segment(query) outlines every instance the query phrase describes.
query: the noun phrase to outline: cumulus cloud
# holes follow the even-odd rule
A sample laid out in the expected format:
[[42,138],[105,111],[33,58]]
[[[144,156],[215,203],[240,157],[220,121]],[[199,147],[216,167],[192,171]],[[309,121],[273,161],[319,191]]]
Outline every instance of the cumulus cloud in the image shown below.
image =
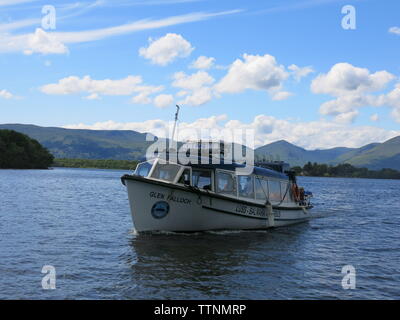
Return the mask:
[[175,88],[176,87],[189,90],[194,90],[202,87],[208,85],[210,85],[215,81],[214,78],[204,71],[197,71],[199,72],[189,75],[183,72],[178,72],[173,75],[174,80],[172,84]]
[[379,115],[378,114],[374,114],[370,116],[370,120],[375,122],[379,121]]
[[204,87],[195,90],[190,94],[185,97],[184,99],[179,101],[178,104],[196,106],[202,105],[210,101],[213,97],[213,93],[211,88],[209,87]]
[[145,58],[150,60],[154,64],[165,66],[173,61],[178,58],[183,58],[189,56],[194,49],[190,43],[180,35],[172,33],[167,33],[164,37],[154,40],[150,38],[148,47],[143,47],[139,49],[139,55]]
[[386,103],[388,99],[385,95],[376,95],[370,94],[385,89],[385,86],[396,77],[387,71],[379,71],[372,74],[367,68],[359,68],[347,63],[338,63],[333,66],[328,73],[319,75],[311,82],[311,91],[318,94],[327,94],[337,98],[326,102],[320,106],[320,113],[326,115],[333,115],[340,122],[352,122],[357,115],[356,109],[360,107],[369,106],[380,106]]
[[382,105],[386,104],[392,107],[393,109],[391,114],[395,120],[396,121],[400,123],[400,83],[397,83],[394,89],[387,94],[380,97],[380,102]]
[[312,81],[311,88],[314,93],[327,94],[335,96],[341,96],[349,93],[353,94],[354,93],[372,92],[384,88],[387,83],[393,80],[395,76],[386,71],[379,71],[371,74],[369,70],[365,68],[354,67],[354,66],[348,63],[336,63],[327,74],[321,74]]
[[272,100],[278,101],[285,100],[291,96],[293,95],[293,93],[285,91],[279,91],[281,92],[277,92],[272,96]]
[[91,94],[85,97],[85,99],[90,100],[97,100],[101,99],[99,95],[96,93],[92,93],[94,94]]
[[289,75],[284,66],[277,64],[275,57],[265,54],[265,56],[244,54],[242,59],[235,60],[230,66],[226,75],[214,86],[218,93],[239,93],[245,91],[246,89],[263,90],[271,92],[275,90],[279,90],[282,86],[283,81],[287,79]]
[[109,95],[116,96],[121,95],[121,96],[134,94],[138,92],[138,96],[133,97],[133,101],[137,103],[146,103],[144,100],[148,98],[149,95],[163,90],[164,86],[157,86],[143,85],[141,76],[136,76],[130,75],[122,79],[113,80],[109,79],[98,80],[92,79],[88,74],[82,78],[76,76],[72,76],[61,79],[56,83],[44,85],[40,89],[43,93],[53,95],[64,95],[71,94],[88,93],[89,95],[86,99],[98,99],[100,95]]
[[183,89],[185,89],[178,92],[177,96],[185,98],[177,103],[179,104],[197,106],[206,103],[212,99],[214,95],[213,90],[211,86],[214,82],[216,80],[205,71],[199,71],[188,76],[185,72],[178,72],[173,75],[174,80],[171,86]]
[[394,33],[392,34],[400,35],[400,28],[398,27],[392,27],[389,29],[389,33]]
[[54,33],[49,33],[40,28],[37,28],[34,33],[18,35],[13,36],[8,34],[3,34],[0,38],[0,52],[22,52],[27,55],[30,55],[34,53],[49,54],[64,54],[68,52],[68,49],[62,41],[60,41]]
[[29,35],[27,43],[27,48],[25,48],[24,53],[28,55],[35,53],[50,54],[63,54],[68,52],[68,48],[55,37],[50,33],[45,32],[42,28],[37,28],[34,34]]
[[154,98],[154,105],[160,108],[164,108],[170,106],[173,102],[174,100],[173,95],[167,94],[160,94]]
[[301,79],[301,78],[305,77],[309,74],[314,72],[314,70],[311,66],[301,67],[298,66],[294,64],[291,65],[287,67],[289,68],[287,69],[291,70],[292,75],[296,81],[300,81]]
[[0,98],[6,99],[10,99],[14,98],[14,95],[8,91],[4,89],[2,90],[0,90]]
[[[307,149],[328,148],[341,146],[348,147],[359,147],[374,142],[382,142],[394,137],[400,135],[400,130],[386,130],[381,128],[370,126],[351,126],[344,124],[325,120],[308,122],[295,122],[286,120],[278,119],[274,117],[265,115],[258,115],[250,122],[243,122],[239,120],[229,120],[226,115],[219,115],[206,118],[198,119],[192,122],[181,122],[179,125],[179,138],[181,141],[193,139],[193,130],[201,128],[206,129],[215,129],[219,130],[228,129],[253,129],[255,133],[255,146],[258,147],[282,139]],[[64,126],[67,128],[117,130],[133,130],[141,132],[149,132],[160,137],[166,137],[168,133],[167,129],[172,127],[172,122],[156,119],[143,122],[136,122],[120,123],[112,121],[103,122],[99,122],[92,125],[81,124]]]
[[336,122],[345,124],[354,122],[355,118],[357,117],[359,113],[357,110],[353,110],[353,111],[346,112],[338,114],[337,114],[335,118],[334,118]]
[[216,59],[212,57],[200,56],[190,65],[190,68],[199,69],[210,69],[214,64],[215,60]]
[[152,100],[149,96],[149,93],[147,92],[142,92],[132,98],[132,103],[141,104],[149,104],[153,101]]

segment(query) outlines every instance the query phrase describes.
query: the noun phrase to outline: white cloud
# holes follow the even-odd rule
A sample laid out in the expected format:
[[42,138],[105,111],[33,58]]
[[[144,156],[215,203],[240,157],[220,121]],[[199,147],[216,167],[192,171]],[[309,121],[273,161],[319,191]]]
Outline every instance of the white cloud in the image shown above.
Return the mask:
[[178,72],[173,75],[174,80],[172,84],[172,86],[180,88],[190,90],[195,90],[207,85],[210,85],[215,81],[214,78],[204,71],[197,71],[199,72],[189,75],[183,72]]
[[340,96],[336,99],[325,102],[320,106],[320,113],[324,115],[337,115],[343,113],[347,113],[355,110],[356,108],[366,106],[376,106],[377,102],[376,97],[369,95],[365,95],[356,93],[354,94],[348,94]]
[[190,65],[190,68],[199,69],[210,69],[214,64],[215,60],[216,59],[212,57],[200,56]]
[[370,116],[370,120],[375,122],[379,121],[379,115],[378,114],[374,114]]
[[293,93],[285,91],[278,91],[280,92],[276,92],[272,97],[272,100],[279,101],[288,99],[289,97],[293,95]]
[[114,80],[109,79],[99,80],[92,79],[88,74],[82,78],[76,76],[72,76],[61,79],[56,84],[48,84],[41,87],[41,91],[47,94],[63,95],[70,94],[83,93],[81,92],[95,93],[109,95],[129,95],[135,92],[138,85],[142,83],[142,78],[139,76],[128,76],[122,79]]
[[392,34],[400,35],[400,28],[398,27],[392,27],[389,29],[389,33],[394,33]]
[[389,98],[384,95],[372,95],[372,93],[379,91],[385,88],[389,82],[396,77],[387,71],[379,71],[371,74],[367,68],[359,68],[347,63],[338,63],[333,66],[328,73],[319,75],[312,81],[311,86],[312,92],[320,94],[328,94],[336,98],[336,99],[325,102],[320,106],[320,113],[326,115],[331,115],[335,116],[335,120],[341,122],[352,122],[358,114],[357,108],[368,106],[380,106],[386,104]]
[[0,52],[22,52],[28,55],[35,53],[50,54],[64,54],[68,52],[68,48],[58,38],[53,32],[49,33],[40,28],[37,28],[34,33],[18,35],[13,36],[8,34],[3,34],[0,38]]
[[150,95],[163,90],[164,86],[157,86],[143,85],[141,76],[136,76],[130,75],[124,78],[115,80],[108,79],[98,80],[92,79],[88,74],[82,78],[76,76],[72,76],[61,79],[57,83],[44,85],[40,89],[44,94],[59,95],[76,94],[83,93],[87,93],[90,95],[86,99],[98,99],[100,95],[122,96],[137,93],[139,94],[133,98],[133,102],[138,103],[150,103],[151,101],[146,101],[149,95]]
[[387,71],[379,71],[371,74],[368,69],[355,67],[348,63],[336,63],[327,74],[321,74],[312,81],[311,88],[314,93],[325,94],[329,94],[333,96],[341,96],[350,93],[360,93],[377,91],[385,87],[388,82],[392,81],[395,77]]
[[[122,25],[106,28],[82,31],[64,32],[54,32],[42,34],[46,31],[36,33],[20,34],[16,35],[10,34],[3,34],[0,38],[0,52],[16,52],[63,53],[67,53],[66,45],[70,43],[78,43],[96,41],[115,36],[122,35],[145,30],[155,29],[210,19],[215,17],[239,13],[241,10],[226,11],[213,13],[200,12],[174,16],[156,20],[149,19],[145,19]],[[34,22],[26,19],[21,21],[17,21],[7,25],[0,25],[0,29],[9,30],[32,24]],[[32,42],[35,48],[31,48]]]
[[132,98],[132,102],[134,103],[143,104],[149,104],[153,102],[153,99],[149,96],[151,95],[159,92],[163,90],[164,90],[164,86],[139,86],[136,88],[136,92],[140,92],[140,93]]
[[[256,116],[251,122],[247,123],[236,120],[228,120],[226,115],[220,115],[207,118],[198,119],[192,122],[180,122],[178,132],[180,141],[193,139],[193,129],[255,129],[255,146],[257,147],[282,139],[307,149],[328,148],[341,146],[348,147],[359,147],[374,142],[382,142],[394,137],[400,135],[400,131],[392,130],[386,130],[381,128],[370,126],[350,126],[342,123],[320,120],[322,121],[302,122],[293,122],[286,120],[281,120],[271,116],[263,115]],[[172,122],[156,119],[143,122],[118,123],[113,121],[101,122],[90,125],[81,124],[64,126],[67,128],[117,130],[133,130],[141,132],[149,132],[160,137],[165,137],[167,133],[166,129],[172,127]]]
[[239,59],[233,62],[231,66],[229,67],[227,75],[225,76],[216,84],[215,89],[220,93],[239,93],[245,91],[246,89],[261,90],[265,90],[271,92],[275,90],[279,90],[282,86],[282,82],[287,79],[288,73],[282,65],[278,65],[275,58],[273,56],[266,54],[264,56],[244,54],[243,56],[243,60]]
[[64,44],[59,41],[50,33],[45,32],[42,28],[37,28],[34,34],[31,34],[28,38],[27,47],[23,52],[28,55],[35,53],[50,54],[63,54],[68,52],[68,48]]
[[195,73],[190,75],[183,72],[178,72],[173,75],[174,80],[172,86],[183,89],[185,89],[178,92],[177,96],[182,97],[186,95],[184,99],[178,102],[178,104],[196,106],[201,105],[210,101],[213,97],[213,89],[209,86],[214,83],[215,79],[206,72],[204,71],[199,71]]
[[355,118],[357,117],[359,113],[357,110],[353,110],[353,111],[346,112],[337,114],[335,118],[334,119],[337,123],[341,123],[346,124],[354,122]]
[[170,106],[173,103],[174,99],[172,95],[168,94],[160,94],[154,98],[154,104],[156,107],[163,108]]
[[147,92],[142,92],[132,98],[132,103],[141,104],[149,104],[153,101],[152,100],[149,96],[149,93]]
[[9,99],[14,98],[14,95],[12,94],[8,91],[4,89],[2,90],[0,90],[0,98]]
[[309,74],[314,72],[314,70],[311,66],[301,67],[296,66],[298,65],[293,64],[289,66],[288,65],[288,69],[292,71],[292,74],[294,78],[296,81],[300,81],[301,79],[301,78],[305,77]]
[[85,99],[90,100],[97,100],[101,99],[99,95],[96,93],[92,93],[94,94],[91,94],[86,97],[85,98]]
[[185,96],[189,94],[189,91],[183,90],[179,91],[176,95],[177,97],[181,97]]
[[213,93],[211,88],[209,87],[205,87],[194,90],[191,94],[190,94],[186,96],[183,100],[179,101],[178,104],[185,105],[197,106],[202,105],[210,101],[213,97]]
[[[334,100],[328,101],[322,104],[320,108],[320,113],[326,115],[336,115],[335,119],[342,119],[346,118],[345,113],[349,121],[353,121],[357,113],[355,109],[360,107],[371,106],[378,107],[387,106],[392,108],[392,115],[395,121],[400,122],[400,82],[395,87],[395,88],[387,93],[376,95],[357,93],[340,96]],[[350,113],[354,115],[354,117],[350,117]]]
[[189,56],[194,49],[189,42],[180,35],[172,33],[169,33],[162,37],[156,40],[149,39],[150,44],[147,48],[143,47],[139,51],[140,56],[150,60],[153,64],[157,64],[163,66],[167,65],[176,59],[181,57],[181,58]]
[[397,83],[394,89],[388,93],[388,94],[381,97],[380,98],[380,102],[382,105],[386,104],[392,107],[393,109],[391,114],[395,120],[396,121],[400,123],[400,83]]

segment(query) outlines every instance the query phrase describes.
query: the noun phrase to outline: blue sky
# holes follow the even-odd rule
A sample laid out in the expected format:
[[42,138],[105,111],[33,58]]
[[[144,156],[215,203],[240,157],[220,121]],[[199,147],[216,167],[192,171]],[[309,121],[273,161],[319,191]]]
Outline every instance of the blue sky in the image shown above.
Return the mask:
[[[371,142],[383,141],[400,134],[400,87],[399,83],[400,15],[400,1],[346,1],[324,0],[276,1],[200,0],[66,1],[0,0],[0,122],[97,129],[129,129],[161,135],[175,111],[175,102],[181,105],[181,128],[197,126],[213,128],[253,128],[257,135],[256,146],[282,139],[307,148],[325,148],[337,146],[357,147]],[[342,9],[346,4],[354,6],[356,19],[355,30],[342,28]],[[47,29],[42,24],[44,5],[53,5],[56,11],[56,29]]]

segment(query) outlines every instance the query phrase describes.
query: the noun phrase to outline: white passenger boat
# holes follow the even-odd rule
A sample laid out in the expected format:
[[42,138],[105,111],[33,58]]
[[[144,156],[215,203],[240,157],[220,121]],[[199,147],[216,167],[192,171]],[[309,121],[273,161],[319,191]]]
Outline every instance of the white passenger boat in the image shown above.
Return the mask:
[[251,174],[242,174],[236,169],[244,165],[235,163],[227,164],[219,164],[190,162],[184,165],[177,162],[166,162],[158,158],[138,164],[134,174],[121,176],[122,183],[126,186],[134,225],[137,232],[154,231],[180,231],[184,232],[195,231],[218,230],[261,229],[284,226],[305,221],[310,218],[310,200],[311,194],[298,187],[294,173],[288,170],[288,165],[281,162],[260,163],[251,167]]

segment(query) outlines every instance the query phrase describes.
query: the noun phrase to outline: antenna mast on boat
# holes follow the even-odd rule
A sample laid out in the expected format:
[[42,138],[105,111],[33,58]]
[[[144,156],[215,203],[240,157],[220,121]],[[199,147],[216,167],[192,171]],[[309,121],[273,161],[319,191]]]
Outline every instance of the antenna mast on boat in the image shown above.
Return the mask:
[[175,120],[173,128],[171,140],[175,139],[174,138],[176,127],[178,119],[178,116],[180,108],[177,104],[176,106],[177,110],[175,114]]

